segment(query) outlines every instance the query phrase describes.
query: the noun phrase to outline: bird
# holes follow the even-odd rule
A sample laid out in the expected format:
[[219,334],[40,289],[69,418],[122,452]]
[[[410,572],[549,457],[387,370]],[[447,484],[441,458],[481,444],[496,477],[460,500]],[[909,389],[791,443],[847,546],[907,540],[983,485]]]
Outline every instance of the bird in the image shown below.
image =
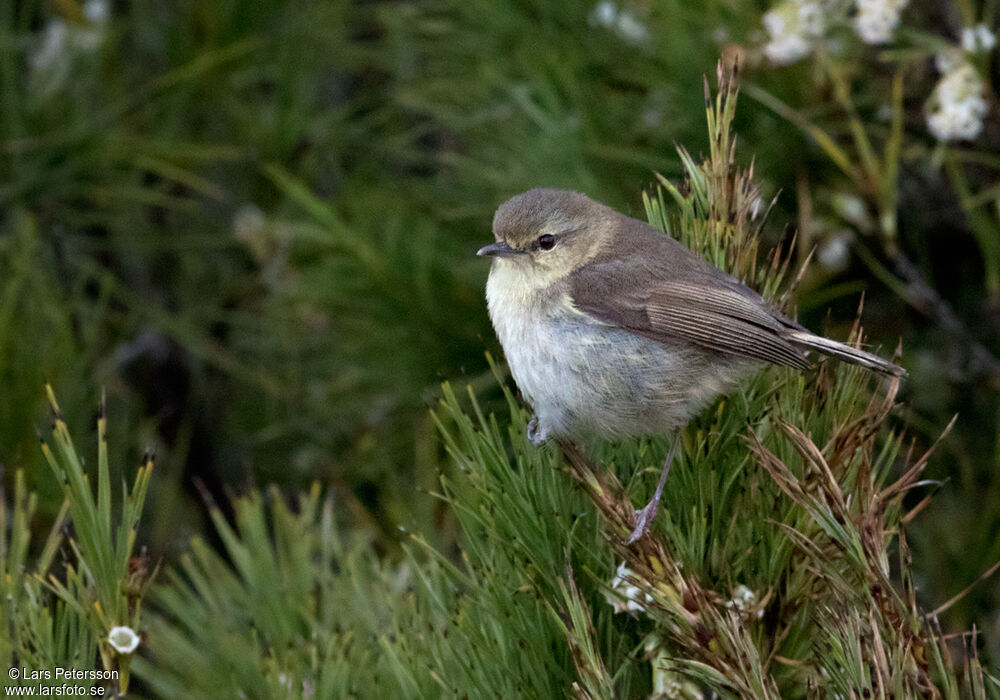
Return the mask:
[[497,208],[492,225],[494,242],[479,249],[476,254],[493,258],[485,290],[488,312],[514,380],[534,412],[526,430],[535,446],[553,438],[573,441],[588,438],[614,439],[674,433],[653,498],[635,514],[629,545],[645,535],[655,517],[679,439],[677,433],[709,403],[770,363],[802,370],[812,367],[804,352],[814,351],[888,375],[905,376],[905,369],[872,353],[814,334],[785,315],[740,280],[715,267],[664,232],[575,191],[537,187],[509,199]]

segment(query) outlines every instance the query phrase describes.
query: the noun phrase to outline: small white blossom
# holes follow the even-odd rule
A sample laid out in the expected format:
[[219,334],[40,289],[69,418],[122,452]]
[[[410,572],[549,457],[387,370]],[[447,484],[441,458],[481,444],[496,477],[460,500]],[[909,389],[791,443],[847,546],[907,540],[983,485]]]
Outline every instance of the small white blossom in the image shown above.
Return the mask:
[[645,44],[649,39],[649,30],[633,13],[623,9],[619,14],[615,28],[618,35],[625,41],[634,45]]
[[817,261],[822,267],[831,272],[840,272],[848,266],[850,259],[850,241],[851,237],[848,232],[842,231],[826,238],[820,246],[817,252]]
[[876,120],[886,123],[892,122],[896,115],[896,110],[893,105],[885,104],[880,104],[877,109],[875,115]]
[[853,226],[860,231],[868,231],[872,229],[873,222],[863,199],[857,195],[850,192],[834,192],[830,199],[833,209],[839,217]]
[[618,11],[615,3],[608,0],[603,0],[597,3],[591,11],[588,20],[591,25],[607,28],[611,28],[615,23]]
[[265,265],[270,261],[274,260],[277,241],[273,224],[268,219],[264,212],[256,204],[247,204],[238,208],[233,216],[232,223],[233,236],[245,246],[258,264]]
[[657,674],[654,669],[654,682],[653,693],[648,696],[646,700],[671,700],[682,697],[683,685],[675,675],[661,672]]
[[[661,646],[650,647],[648,643],[645,648],[646,652],[651,654],[655,652],[655,656],[651,659],[652,671],[652,693],[647,696],[647,700],[705,700],[705,696],[701,689],[692,681],[683,679],[678,672],[676,662],[673,658],[673,654]],[[659,642],[658,638],[653,637],[655,641]]]
[[284,689],[290,693],[293,689],[293,680],[291,676],[283,672],[280,672],[277,677],[278,682]]
[[961,45],[964,50],[971,53],[988,52],[996,45],[996,36],[987,25],[981,23],[973,27],[967,27],[962,30],[961,37]]
[[104,41],[110,12],[108,0],[87,0],[82,9],[85,23],[70,23],[60,17],[50,20],[28,50],[28,65],[36,91],[46,93],[55,91],[67,82],[72,72],[74,60],[77,56],[94,53]]
[[826,16],[823,8],[819,2],[807,2],[798,2],[797,14],[797,18],[802,32],[805,36],[815,38],[820,36],[824,33],[826,26]]
[[69,29],[65,20],[59,18],[49,21],[44,30],[37,45],[33,47],[28,57],[29,67],[34,71],[43,71],[52,69],[66,52],[68,41]]
[[982,80],[972,65],[967,62],[963,62],[942,77],[936,86],[928,102],[927,117],[928,128],[935,137],[942,141],[975,139],[982,130],[983,121],[988,109],[984,94],[985,90]]
[[248,204],[240,207],[234,214],[232,224],[234,237],[243,242],[248,242],[262,235],[267,225],[267,220],[262,210],[256,204]]
[[83,6],[83,16],[94,28],[101,28],[110,18],[110,4],[108,0],[87,0]]
[[612,31],[628,43],[635,45],[645,44],[649,39],[649,30],[633,13],[624,8],[620,10],[615,3],[610,0],[603,0],[594,6],[589,15],[588,20],[591,25],[601,27]]
[[858,35],[865,43],[874,44],[882,44],[891,40],[893,32],[899,22],[901,13],[909,0],[857,0],[857,13],[854,19],[854,27]]
[[645,594],[635,585],[626,579],[635,578],[635,573],[622,562],[618,567],[615,575],[610,584],[612,591],[606,594],[608,601],[617,612],[636,612],[645,610],[643,603],[652,602],[652,598],[649,594]]
[[30,60],[33,68],[42,70],[68,52],[77,51],[91,52],[97,49],[102,42],[105,34],[105,28],[110,12],[107,0],[87,0],[82,9],[84,23],[69,23],[60,17],[50,20],[46,26],[40,47],[33,52]]
[[[751,610],[757,604],[757,598],[755,593],[748,587],[743,584],[739,584],[733,591],[733,598],[724,605],[741,613],[745,613]],[[757,612],[762,614],[762,611]]]
[[661,88],[655,88],[648,93],[645,106],[642,112],[641,117],[644,126],[651,129],[660,126],[663,120],[664,114],[670,103],[668,93]]
[[956,47],[949,47],[938,52],[935,56],[935,65],[938,71],[942,74],[947,74],[953,71],[967,61],[964,52],[960,49]]
[[131,628],[127,626],[115,626],[110,631],[108,637],[108,643],[118,652],[124,654],[130,654],[134,652],[140,643],[140,636]]
[[765,54],[774,64],[783,65],[793,63],[806,56],[811,52],[812,47],[810,43],[800,35],[790,34],[771,40],[765,47]]
[[764,52],[772,62],[779,65],[790,64],[806,56],[812,51],[815,41],[823,35],[826,27],[826,17],[822,4],[815,0],[784,0],[763,15],[762,22],[770,39],[764,48]]

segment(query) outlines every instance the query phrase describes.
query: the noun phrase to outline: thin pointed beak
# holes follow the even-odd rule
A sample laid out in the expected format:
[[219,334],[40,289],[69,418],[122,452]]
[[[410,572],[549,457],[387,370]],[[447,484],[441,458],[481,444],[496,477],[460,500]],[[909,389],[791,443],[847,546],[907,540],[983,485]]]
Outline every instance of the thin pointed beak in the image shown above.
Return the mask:
[[483,247],[476,252],[477,256],[491,256],[506,257],[518,253],[505,242],[501,241]]

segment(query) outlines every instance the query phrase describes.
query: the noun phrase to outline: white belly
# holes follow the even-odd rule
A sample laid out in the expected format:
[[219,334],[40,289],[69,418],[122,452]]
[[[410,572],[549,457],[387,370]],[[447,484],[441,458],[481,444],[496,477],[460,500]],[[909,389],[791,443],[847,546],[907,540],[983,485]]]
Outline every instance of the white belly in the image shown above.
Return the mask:
[[535,410],[543,435],[551,436],[619,438],[634,435],[661,434],[686,423],[690,417],[730,385],[743,371],[718,372],[710,354],[693,347],[670,346],[603,323],[572,308],[568,293],[558,283],[543,290],[532,290],[520,282],[517,270],[507,265],[494,265],[487,286],[487,299],[492,320],[517,385]]

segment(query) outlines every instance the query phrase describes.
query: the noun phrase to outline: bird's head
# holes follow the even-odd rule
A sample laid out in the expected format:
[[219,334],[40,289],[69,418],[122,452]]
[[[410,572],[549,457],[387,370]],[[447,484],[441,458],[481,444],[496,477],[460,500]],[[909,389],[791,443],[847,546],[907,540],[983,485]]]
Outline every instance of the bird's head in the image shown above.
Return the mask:
[[537,188],[512,197],[498,208],[493,221],[493,231],[495,242],[480,249],[477,254],[493,256],[496,265],[513,266],[523,274],[541,283],[556,281],[587,263],[603,246],[608,244],[615,231],[614,221],[619,215],[610,208],[574,191],[542,188]]

